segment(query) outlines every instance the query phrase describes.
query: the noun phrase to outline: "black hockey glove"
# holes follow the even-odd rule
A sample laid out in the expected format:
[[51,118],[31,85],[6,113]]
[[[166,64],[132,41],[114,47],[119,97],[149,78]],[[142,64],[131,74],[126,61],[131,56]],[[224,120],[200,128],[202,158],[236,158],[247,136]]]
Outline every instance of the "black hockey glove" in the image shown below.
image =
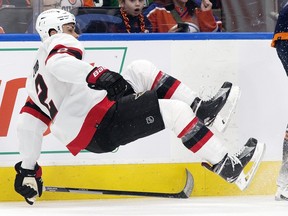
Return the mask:
[[116,100],[127,94],[134,93],[133,89],[132,88],[128,82],[118,73],[114,72],[102,67],[95,67],[88,75],[86,78],[86,82],[87,82],[89,87],[96,90],[105,90],[107,91],[107,95],[110,100]]
[[35,169],[33,170],[23,169],[21,166],[22,162],[18,162],[15,166],[15,169],[17,173],[16,176],[14,184],[14,188],[16,192],[23,196],[28,204],[33,205],[33,204],[36,200],[37,196],[41,197],[43,188],[43,182],[41,177],[42,175],[42,171],[41,167],[37,164],[35,165]]

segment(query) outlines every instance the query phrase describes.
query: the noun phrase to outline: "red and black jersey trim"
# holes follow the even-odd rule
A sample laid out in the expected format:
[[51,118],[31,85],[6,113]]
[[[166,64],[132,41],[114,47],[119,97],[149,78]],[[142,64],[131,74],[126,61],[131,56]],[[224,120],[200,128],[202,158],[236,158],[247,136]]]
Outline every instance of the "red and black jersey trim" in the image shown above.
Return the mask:
[[48,126],[50,125],[51,119],[51,118],[42,111],[31,99],[28,99],[23,107],[20,111],[20,113],[26,112],[26,113],[30,114],[36,118],[40,120]]
[[101,122],[105,115],[108,111],[115,103],[115,101],[110,101],[107,96],[105,98],[93,107],[92,108],[88,113],[78,134],[68,145],[65,145],[74,156],[78,154],[79,152],[87,147],[91,141],[97,129],[97,127]]
[[83,54],[81,50],[74,47],[67,47],[63,45],[59,44],[61,45],[56,45],[50,52],[47,58],[46,57],[45,65],[49,59],[56,54],[68,54],[75,57],[76,58],[80,60],[82,60]]
[[181,82],[178,80],[160,71],[156,77],[151,89],[152,90],[156,90],[158,98],[163,99],[170,99]]
[[213,135],[213,134],[196,116],[182,131],[178,136],[178,138],[181,138],[184,145],[194,153],[195,153],[202,148]]

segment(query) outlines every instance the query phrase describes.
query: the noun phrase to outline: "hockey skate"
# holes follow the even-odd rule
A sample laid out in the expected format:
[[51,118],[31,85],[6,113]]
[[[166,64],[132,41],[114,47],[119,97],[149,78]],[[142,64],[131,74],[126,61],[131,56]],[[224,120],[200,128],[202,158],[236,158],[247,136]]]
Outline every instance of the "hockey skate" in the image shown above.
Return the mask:
[[284,187],[285,188],[278,187],[277,191],[275,195],[275,200],[278,201],[288,201],[288,186]]
[[231,116],[235,109],[238,100],[240,96],[240,89],[236,86],[232,86],[232,83],[228,82],[224,82],[218,92],[210,100],[204,101],[197,97],[192,104],[191,107],[194,112],[198,118],[202,120],[206,126],[213,126],[220,132],[224,132],[227,127],[230,120]]
[[[226,180],[226,181],[230,183],[234,183],[238,186],[241,191],[245,190],[249,185],[256,172],[265,151],[265,144],[257,142],[257,140],[253,138],[250,138],[242,149],[238,152],[232,155],[227,154],[220,162],[212,166],[207,163],[202,163],[202,165],[211,171],[216,173]],[[253,161],[253,164],[249,171],[245,174],[244,171],[245,166],[251,161]]]

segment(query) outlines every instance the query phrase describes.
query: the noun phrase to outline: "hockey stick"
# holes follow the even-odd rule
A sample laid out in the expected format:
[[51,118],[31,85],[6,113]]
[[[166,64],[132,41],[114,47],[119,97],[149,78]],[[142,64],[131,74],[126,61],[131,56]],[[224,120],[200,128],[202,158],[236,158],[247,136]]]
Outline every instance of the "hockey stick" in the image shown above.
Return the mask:
[[45,187],[45,191],[50,192],[69,192],[73,193],[90,194],[116,195],[135,196],[157,197],[170,198],[189,198],[193,190],[194,186],[194,180],[192,174],[186,168],[186,182],[184,187],[180,192],[176,193],[155,192],[130,191],[120,190],[111,190],[97,189],[79,188],[61,187],[47,186]]

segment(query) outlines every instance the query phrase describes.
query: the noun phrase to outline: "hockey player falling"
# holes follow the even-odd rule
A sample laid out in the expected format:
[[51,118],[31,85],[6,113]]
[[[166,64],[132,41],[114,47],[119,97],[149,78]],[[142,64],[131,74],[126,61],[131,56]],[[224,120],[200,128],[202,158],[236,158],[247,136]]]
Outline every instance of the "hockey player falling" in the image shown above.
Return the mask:
[[[275,47],[279,58],[280,59],[288,77],[288,3],[286,3],[279,13],[275,29],[274,36],[272,42],[272,47]],[[284,137],[283,144],[283,150],[282,163],[281,167],[277,181],[277,191],[275,196],[275,200],[280,201],[280,200],[284,200],[288,201],[288,124],[287,126]]]
[[[35,201],[37,196],[41,197],[43,186],[41,176],[42,170],[37,161],[40,155],[43,135],[50,124],[51,133],[65,145],[74,156],[84,149],[97,153],[110,152],[117,148],[140,138],[145,137],[165,129],[171,129],[182,142],[186,148],[205,161],[204,166],[230,183],[235,183],[242,190],[247,187],[255,173],[265,149],[265,145],[251,137],[240,151],[235,154],[230,154],[222,141],[217,138],[209,128],[223,107],[233,103],[238,98],[239,92],[231,83],[225,82],[217,94],[208,101],[203,101],[183,83],[156,68],[152,63],[144,60],[138,60],[131,63],[122,75],[100,66],[94,67],[82,60],[84,54],[84,50],[75,31],[75,17],[67,11],[52,9],[41,13],[36,22],[36,29],[43,42],[38,51],[31,74],[27,79],[26,87],[29,97],[21,112],[17,129],[20,145],[19,149],[22,160],[15,165],[17,174],[15,180],[15,190],[24,197],[27,202],[32,205]],[[254,161],[253,165],[247,174],[242,171],[249,161]],[[225,119],[224,123],[229,120]]]

